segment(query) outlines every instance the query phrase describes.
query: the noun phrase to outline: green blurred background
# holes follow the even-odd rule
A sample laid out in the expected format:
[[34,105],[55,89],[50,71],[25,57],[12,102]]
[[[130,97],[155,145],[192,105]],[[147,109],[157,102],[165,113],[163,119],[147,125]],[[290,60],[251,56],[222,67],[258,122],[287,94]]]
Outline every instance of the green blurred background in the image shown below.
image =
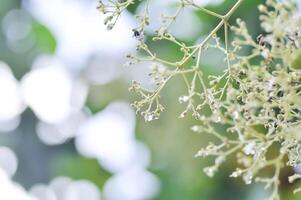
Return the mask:
[[[91,118],[95,114],[100,113],[112,102],[118,101],[131,102],[136,99],[128,90],[130,79],[149,81],[143,78],[147,72],[147,66],[139,66],[128,68],[122,66],[125,61],[125,55],[132,51],[135,41],[132,37],[131,30],[135,25],[135,19],[132,15],[136,13],[143,1],[137,3],[129,8],[126,17],[130,19],[130,25],[122,28],[130,31],[118,35],[111,33],[93,34],[93,28],[104,30],[102,19],[97,17],[93,22],[78,21],[69,14],[84,11],[73,8],[72,4],[90,7],[94,6],[94,10],[85,9],[100,16],[96,9],[97,4],[96,0],[57,0],[52,3],[44,1],[32,0],[1,0],[0,5],[0,60],[8,64],[16,78],[20,80],[33,69],[33,62],[42,55],[51,56],[60,59],[72,76],[84,81],[88,89],[83,108]],[[223,165],[215,177],[211,179],[205,176],[202,170],[204,166],[210,165],[210,159],[200,159],[194,157],[195,153],[208,142],[207,136],[193,133],[189,128],[197,122],[192,119],[177,119],[184,107],[176,101],[185,91],[185,87],[180,80],[174,79],[167,86],[162,97],[162,101],[166,108],[160,119],[146,124],[140,116],[136,117],[135,138],[149,148],[151,160],[146,167],[159,181],[159,190],[150,198],[160,200],[254,200],[263,199],[268,195],[261,185],[253,184],[246,186],[241,180],[229,178],[229,174],[236,168],[235,160],[230,160]],[[36,126],[41,120],[29,107],[21,114],[20,123],[15,129],[4,131],[0,136],[0,144],[11,148],[18,158],[18,170],[12,179],[27,189],[38,183],[48,184],[54,178],[60,176],[67,176],[75,180],[88,180],[96,184],[102,194],[102,199],[106,199],[104,186],[115,173],[102,166],[96,159],[80,154],[76,147],[74,137],[69,138],[60,144],[46,145],[37,135]],[[217,19],[195,10],[190,10],[191,15],[185,18],[174,27],[175,33],[184,42],[192,44],[207,34],[218,23]],[[263,0],[246,0],[230,20],[231,25],[235,23],[235,18],[239,17],[246,21],[249,30],[254,38],[261,33],[257,7]],[[219,52],[208,52],[203,63],[204,74],[220,74],[224,68],[223,58]],[[146,40],[152,50],[164,58],[173,60],[182,56],[175,46],[166,42],[153,42]],[[221,14],[225,13],[236,2],[232,0],[225,0],[218,3],[208,4],[207,8]],[[51,22],[55,20],[64,21],[64,17],[70,21],[74,20],[74,30],[67,31]],[[292,189],[283,184],[281,188],[283,199],[299,199],[301,196],[290,196]],[[30,27],[26,33],[17,37],[9,37],[16,31],[24,31],[29,23]],[[175,31],[185,24],[196,28],[187,28],[190,33]],[[14,19],[8,16],[17,11],[21,16]],[[62,2],[66,2],[66,14],[60,8]],[[174,3],[162,3],[157,5],[174,7]],[[86,50],[90,43],[98,47]],[[60,32],[70,33],[70,39],[66,34],[62,38]],[[47,14],[47,5],[38,6],[49,3],[49,11],[52,15]],[[47,16],[57,16],[51,20],[47,21]],[[109,45],[111,39],[115,43],[113,48]],[[116,69],[113,72],[107,69],[112,66]],[[131,184],[131,180],[127,180],[125,184]],[[68,12],[69,7],[75,11]],[[115,193],[123,193],[115,189]],[[112,73],[119,74],[116,78]],[[86,37],[90,40],[80,40]],[[106,40],[106,46],[101,44]],[[123,37],[116,41],[116,37]],[[102,77],[109,80],[102,81]],[[222,30],[219,36],[223,37]],[[92,23],[90,27],[85,24]],[[131,199],[118,197],[118,199]],[[83,46],[81,53],[81,42]]]

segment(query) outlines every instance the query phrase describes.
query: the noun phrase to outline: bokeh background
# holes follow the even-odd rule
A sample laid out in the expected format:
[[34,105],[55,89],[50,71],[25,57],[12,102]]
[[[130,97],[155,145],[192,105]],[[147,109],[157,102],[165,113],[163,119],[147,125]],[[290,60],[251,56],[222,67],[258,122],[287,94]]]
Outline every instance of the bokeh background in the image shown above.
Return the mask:
[[[137,26],[137,21],[133,15],[143,8],[144,1],[140,1],[128,9],[112,31],[108,32],[103,24],[103,16],[96,10],[98,0],[1,0],[0,5],[0,200],[137,200],[258,200],[268,196],[262,185],[253,184],[245,186],[241,180],[228,178],[231,171],[235,169],[235,160],[231,160],[224,165],[214,178],[210,179],[204,175],[202,168],[210,164],[211,160],[204,160],[194,157],[195,153],[208,142],[207,136],[194,134],[189,128],[196,122],[191,119],[177,119],[184,107],[176,100],[186,90],[179,80],[172,80],[165,90],[162,99],[166,109],[159,120],[147,123],[131,108],[130,104],[135,98],[127,91],[132,79],[139,80],[145,87],[154,88],[147,74],[150,72],[149,63],[128,67],[124,66],[126,55],[135,51],[136,42],[131,30]],[[200,40],[218,23],[216,19],[195,10],[186,9],[172,28],[172,33],[182,41],[192,44]],[[153,34],[152,29],[158,26],[160,13],[173,13],[176,8],[173,0],[152,0],[150,4],[151,24],[146,37],[147,42],[156,53],[165,58],[175,59],[182,56],[173,44],[163,42],[152,43],[148,38]],[[257,7],[264,0],[246,0],[232,18],[232,24],[238,16],[246,21],[250,32],[254,38],[261,33]],[[220,74],[225,67],[222,53],[209,50],[202,62],[205,74]],[[198,3],[216,12],[223,14],[234,4],[235,0],[197,0]],[[283,184],[281,188],[283,199],[299,199],[301,196],[291,196],[292,189]]]

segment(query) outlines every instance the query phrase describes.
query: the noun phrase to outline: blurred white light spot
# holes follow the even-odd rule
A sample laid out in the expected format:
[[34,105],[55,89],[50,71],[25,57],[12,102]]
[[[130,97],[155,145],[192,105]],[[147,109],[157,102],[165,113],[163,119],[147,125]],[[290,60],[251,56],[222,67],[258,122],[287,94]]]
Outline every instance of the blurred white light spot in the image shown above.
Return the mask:
[[96,8],[98,3],[95,1],[71,1],[53,0],[49,1],[39,0],[29,0],[26,6],[35,17],[48,27],[49,27],[56,37],[58,41],[58,45],[56,54],[67,62],[73,67],[79,67],[84,66],[83,63],[93,54],[98,51],[121,54],[121,52],[125,53],[130,49],[135,47],[135,43],[133,38],[131,29],[134,27],[134,17],[126,12],[124,12],[122,17],[116,25],[116,27],[111,31],[107,31],[106,28],[103,24],[103,17]]
[[93,84],[106,84],[116,79],[120,76],[122,71],[121,68],[126,59],[120,58],[120,55],[114,54],[109,54],[105,55],[105,52],[101,54],[95,55],[89,62],[86,67],[84,71],[85,78],[90,82]]
[[[171,32],[176,38],[184,40],[190,40],[198,36],[201,30],[201,22],[195,12],[190,11],[192,10],[184,9],[180,14],[176,21],[175,22],[171,27]],[[187,22],[193,23],[195,25],[191,26],[186,26]],[[184,27],[186,28],[181,28]]]
[[224,61],[224,53],[216,49],[210,48],[208,50],[204,51],[202,57],[207,58],[208,59],[201,59],[201,64],[207,66],[205,65],[212,67],[210,68],[214,68],[219,71],[220,71],[226,68],[226,67],[227,66],[223,65]]
[[8,65],[0,61],[0,97],[1,95],[0,102],[0,121],[8,121],[13,119],[19,115],[24,109],[24,106],[22,102],[21,94],[19,86],[19,84],[15,78],[14,77]]
[[30,189],[30,194],[31,194],[37,198],[39,200],[59,200],[56,197],[56,196],[53,190],[47,186],[40,184],[38,185],[36,185]]
[[12,40],[19,40],[24,38],[31,32],[32,26],[32,21],[29,15],[23,10],[19,10],[15,9],[8,12],[3,19],[2,24],[2,28],[4,32],[7,39]]
[[[48,123],[58,123],[64,120],[72,113],[76,111],[80,110],[84,102],[87,92],[87,87],[82,87],[78,91],[74,87],[74,81],[72,77],[64,68],[58,61],[51,59],[42,59],[37,61],[33,66],[38,66],[23,77],[21,82],[22,86],[22,91],[24,98],[25,102],[29,105],[38,117],[42,120]],[[75,92],[80,92],[81,102],[73,103],[75,98],[77,97]]]
[[48,145],[57,145],[62,144],[74,136],[81,123],[85,120],[87,116],[86,117],[87,114],[82,111],[83,112],[78,112],[70,115],[68,118],[57,124],[51,124],[39,121],[36,127],[36,131],[39,138],[42,142]]
[[43,122],[39,122],[36,127],[36,131],[39,138],[42,142],[48,145],[56,145],[64,143],[68,138],[64,136],[64,134],[59,131],[54,125],[45,123]]
[[6,133],[14,130],[19,126],[21,118],[20,120],[20,116],[19,116],[17,117],[16,117],[12,119],[5,121],[0,121],[0,133]]
[[5,16],[2,22],[2,28],[7,40],[7,44],[9,48],[13,51],[17,53],[21,53],[26,51],[30,49],[34,44],[34,38],[30,36],[30,33],[32,29],[32,20],[29,14],[23,10],[19,10],[15,9],[10,11]]
[[55,193],[58,200],[62,200],[64,197],[66,191],[69,186],[72,182],[72,180],[68,177],[58,177],[54,179],[50,182],[49,186]]
[[47,66],[43,68],[35,69],[23,77],[22,83],[22,87],[25,101],[34,111],[38,116],[38,117],[47,122],[53,123],[58,122],[62,120],[68,116],[70,107],[71,97],[72,82],[71,78],[64,69],[60,66]]
[[0,168],[0,195],[1,199],[6,200],[37,200],[37,199],[30,195],[19,185],[11,181],[5,172]]
[[97,186],[93,183],[89,181],[85,180],[74,181],[71,179],[67,177],[58,177],[51,181],[49,185],[42,185],[40,184],[33,186],[30,192],[40,200],[99,200],[101,199],[101,195],[99,190]]
[[153,90],[157,87],[152,80],[152,78],[148,75],[152,72],[151,69],[152,63],[150,62],[142,62],[144,63],[139,63],[132,65],[131,66],[131,67],[126,68],[126,75],[124,76],[129,85],[131,85],[132,81],[134,80],[138,81],[141,85],[143,87],[149,90]]
[[[198,36],[201,28],[201,24],[199,19],[197,15],[193,11],[189,9],[183,9],[179,14],[176,20],[172,23],[170,27],[170,31],[176,38],[189,40],[190,39]],[[155,33],[154,31],[160,28],[163,24],[161,18],[162,14],[172,16],[176,14],[179,5],[179,1],[171,0],[167,0],[163,1],[159,0],[150,1],[148,7],[151,12],[149,12],[150,25],[146,27],[147,32],[151,34]],[[142,3],[138,9],[140,12],[144,12],[145,3]],[[187,22],[194,24],[193,26],[187,26]]]
[[109,170],[113,172],[120,170],[129,165],[136,150],[136,144],[134,136],[135,124],[135,115],[133,110],[128,103],[122,102],[113,102],[106,109],[98,113],[82,124],[78,131],[75,142],[77,150],[83,155],[89,157],[98,158],[101,164]]
[[149,149],[145,144],[140,142],[136,142],[136,146],[135,159],[132,164],[135,165],[143,167],[148,167],[150,163],[151,159],[151,153]]
[[82,80],[78,77],[74,79],[72,84],[71,98],[72,96],[71,100],[70,105],[71,106],[73,110],[77,111],[81,109],[85,104],[89,89],[87,84]]
[[201,6],[216,5],[220,4],[225,0],[195,0],[194,2],[197,4]]
[[15,154],[10,148],[4,147],[0,147],[0,168],[6,172],[9,177],[10,175],[10,177],[14,175],[17,169],[18,163],[18,162],[17,158]]
[[117,174],[112,177],[105,183],[104,190],[104,199],[113,199],[132,200],[152,199],[159,193],[160,187],[160,183],[157,177],[151,173],[142,168],[138,167],[134,167],[130,169]]
[[[207,58],[205,59],[201,59],[201,64],[206,66],[206,65],[215,70],[222,71],[222,70],[227,67],[223,64],[224,62],[225,53],[220,50],[215,48],[208,48],[207,50],[202,52],[202,58]],[[195,45],[196,45],[202,42],[206,38],[205,36],[201,36],[195,43]],[[216,41],[214,39],[210,39],[208,42],[209,44],[214,45],[216,44]],[[223,45],[223,43],[224,42],[220,41],[221,45]]]
[[97,187],[92,183],[88,181],[76,181],[69,185],[64,194],[64,196],[63,200],[100,200],[100,193]]
[[[150,25],[145,27],[147,32],[153,34],[155,33],[155,30],[159,29],[162,24],[160,18],[163,13],[166,15],[171,15],[175,14],[176,10],[176,7],[169,6],[176,2],[173,0],[167,0],[163,1],[159,0],[152,0],[154,1],[150,1],[148,7],[152,12],[150,12],[148,17],[149,17]],[[143,13],[143,12],[145,8],[145,2],[141,4],[140,4],[138,8],[138,13]]]
[[128,168],[134,165],[137,166],[146,167],[149,165],[150,161],[150,154],[149,149],[142,143],[136,142],[134,143],[129,143],[127,147],[124,147],[124,150],[121,152],[113,154],[108,154],[100,156],[98,158],[99,163],[106,169],[114,173],[119,172]]

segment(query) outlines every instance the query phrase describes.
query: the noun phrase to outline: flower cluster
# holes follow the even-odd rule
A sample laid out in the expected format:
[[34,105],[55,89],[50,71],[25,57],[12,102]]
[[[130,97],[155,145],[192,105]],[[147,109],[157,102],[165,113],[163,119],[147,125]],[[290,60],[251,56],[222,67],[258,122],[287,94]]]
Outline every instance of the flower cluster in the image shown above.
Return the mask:
[[[271,188],[271,194],[268,200],[279,200],[280,171],[283,167],[295,167],[300,163],[301,139],[300,133],[301,129],[301,56],[300,43],[301,17],[298,13],[295,4],[290,1],[267,0],[265,5],[259,5],[261,25],[264,33],[254,39],[249,33],[246,24],[242,20],[237,19],[237,25],[229,25],[229,19],[244,0],[238,0],[225,15],[218,14],[198,5],[192,0],[178,0],[178,11],[172,16],[162,15],[162,26],[156,31],[156,35],[152,37],[152,41],[165,40],[175,43],[183,54],[183,58],[175,62],[163,59],[150,50],[144,40],[137,40],[137,49],[140,54],[129,56],[131,63],[144,62],[152,62],[154,67],[150,75],[154,78],[157,85],[156,89],[152,91],[143,88],[139,83],[134,81],[130,90],[137,93],[141,99],[133,103],[137,111],[143,115],[146,121],[158,119],[164,108],[160,101],[161,92],[170,79],[177,76],[181,76],[187,88],[186,94],[179,97],[179,102],[187,105],[185,109],[178,117],[182,118],[190,114],[199,122],[191,128],[194,132],[211,135],[215,137],[210,143],[196,154],[197,157],[214,157],[215,161],[212,166],[204,167],[204,172],[211,178],[230,155],[237,157],[237,167],[229,177],[241,177],[247,185],[254,181],[264,183],[266,188]],[[170,33],[169,28],[175,21],[184,8],[195,9],[217,18],[221,21],[216,26],[200,43],[192,45],[185,44]],[[218,49],[224,54],[226,69],[221,76],[209,76],[209,85],[205,79],[202,70],[201,61],[203,54],[209,49]],[[145,27],[150,23],[148,15],[148,0],[144,12],[138,15],[140,26],[135,29],[144,35]],[[119,16],[120,5],[128,5],[135,2],[129,0],[115,3],[113,18]],[[222,27],[224,31],[224,41],[221,41],[217,34]],[[296,174],[288,178],[290,183],[301,177]],[[274,173],[268,178],[263,172],[267,168]],[[230,31],[236,36],[233,40],[229,41]],[[102,3],[101,12],[112,7],[103,7]],[[221,131],[216,126],[223,127],[225,131]],[[295,193],[301,191],[301,189],[296,189]],[[246,47],[252,51],[245,51]]]

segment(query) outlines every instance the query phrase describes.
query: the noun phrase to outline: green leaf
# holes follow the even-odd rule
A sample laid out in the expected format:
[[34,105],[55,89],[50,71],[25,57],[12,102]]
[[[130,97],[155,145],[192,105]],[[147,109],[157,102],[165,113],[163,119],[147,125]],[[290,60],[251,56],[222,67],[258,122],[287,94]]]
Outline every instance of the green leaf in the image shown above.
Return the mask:
[[35,23],[33,26],[33,34],[36,40],[36,48],[43,53],[53,54],[55,52],[56,48],[56,42],[55,38],[51,32],[43,25],[38,23]]

